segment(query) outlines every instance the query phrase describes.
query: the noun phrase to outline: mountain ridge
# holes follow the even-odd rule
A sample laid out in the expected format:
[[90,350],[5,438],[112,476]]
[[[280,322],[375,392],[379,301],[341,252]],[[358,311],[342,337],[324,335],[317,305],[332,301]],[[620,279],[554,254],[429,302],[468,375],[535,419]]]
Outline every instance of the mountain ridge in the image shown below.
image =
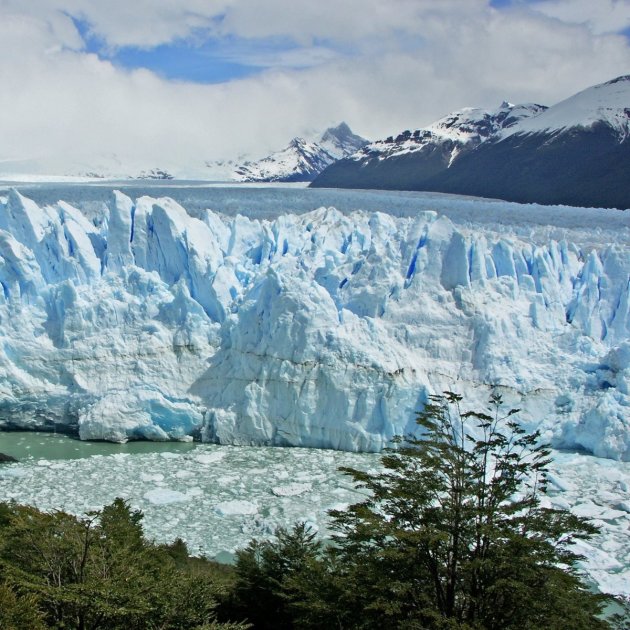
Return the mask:
[[630,173],[626,165],[630,162],[630,74],[586,89],[549,108],[535,104],[517,105],[504,104],[493,112],[471,108],[457,111],[422,129],[372,143],[351,156],[328,167],[311,185],[315,187],[370,188],[430,191],[490,197],[523,203],[563,204],[584,206],[630,208]]

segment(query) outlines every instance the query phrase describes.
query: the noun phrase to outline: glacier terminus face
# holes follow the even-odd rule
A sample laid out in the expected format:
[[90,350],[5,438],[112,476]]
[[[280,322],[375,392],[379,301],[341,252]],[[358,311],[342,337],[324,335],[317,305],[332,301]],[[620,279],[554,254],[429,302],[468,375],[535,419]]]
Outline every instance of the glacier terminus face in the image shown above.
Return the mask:
[[510,405],[522,408],[521,419],[530,430],[537,428],[558,448],[583,449],[601,457],[630,460],[630,215],[614,211],[547,208],[550,226],[529,222],[541,207],[479,202],[492,218],[476,219],[443,201],[437,212],[428,197],[410,217],[396,217],[380,212],[340,212],[330,207],[263,220],[205,210],[194,217],[171,198],[131,197],[115,191],[102,214],[90,217],[68,202],[38,205],[12,188],[0,201],[0,427],[69,429],[84,439],[123,441],[131,439],[176,440],[196,438],[221,444],[302,446],[379,452],[394,436],[413,430],[415,415],[429,395],[450,389],[481,406],[494,388]]

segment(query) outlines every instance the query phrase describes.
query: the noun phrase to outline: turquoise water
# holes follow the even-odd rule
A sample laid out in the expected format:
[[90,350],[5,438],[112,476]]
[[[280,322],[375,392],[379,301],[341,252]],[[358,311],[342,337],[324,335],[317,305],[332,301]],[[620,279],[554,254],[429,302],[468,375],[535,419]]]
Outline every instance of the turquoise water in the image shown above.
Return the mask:
[[14,432],[0,432],[0,452],[14,457],[21,461],[42,459],[53,460],[63,460],[83,458],[95,455],[134,454],[161,453],[165,452],[178,453],[187,453],[197,448],[197,444],[192,442],[159,442],[137,441],[120,444],[105,442],[98,442],[82,441],[65,435],[50,433],[18,431]]

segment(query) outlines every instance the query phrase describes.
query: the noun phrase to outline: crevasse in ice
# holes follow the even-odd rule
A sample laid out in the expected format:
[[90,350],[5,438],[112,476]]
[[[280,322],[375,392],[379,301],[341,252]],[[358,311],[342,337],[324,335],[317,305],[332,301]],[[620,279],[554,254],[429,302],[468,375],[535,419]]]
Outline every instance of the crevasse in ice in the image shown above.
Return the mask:
[[0,205],[0,421],[4,426],[39,427],[65,424],[86,439],[181,439],[191,435],[219,443],[285,445],[378,451],[393,437],[414,428],[415,413],[430,394],[448,389],[465,393],[470,402],[481,405],[493,387],[518,408],[528,429],[540,428],[556,447],[583,448],[601,457],[630,460],[630,247],[622,241],[591,246],[568,239],[539,243],[503,229],[464,227],[430,210],[408,219],[358,211],[345,215],[331,208],[264,221],[206,211],[197,219],[171,199],[142,197],[134,201],[120,192],[113,193],[106,215],[94,223],[67,202],[40,207],[13,189]]

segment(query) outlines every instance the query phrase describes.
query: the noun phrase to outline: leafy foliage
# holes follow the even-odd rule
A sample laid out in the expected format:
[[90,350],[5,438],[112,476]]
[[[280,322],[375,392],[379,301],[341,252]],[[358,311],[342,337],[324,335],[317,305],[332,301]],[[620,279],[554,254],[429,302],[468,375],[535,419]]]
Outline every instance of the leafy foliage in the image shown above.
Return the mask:
[[37,601],[35,597],[29,594],[21,594],[12,588],[6,583],[0,581],[0,628],[7,630],[19,630],[27,628],[31,630],[42,630],[45,626],[43,620],[43,616],[37,608]]
[[256,628],[277,629],[293,628],[298,619],[305,623],[312,611],[311,606],[315,576],[322,573],[321,543],[315,540],[315,534],[302,522],[289,531],[282,528],[276,530],[276,541],[253,541],[237,554],[235,587],[228,605],[232,615],[246,617]]
[[43,627],[89,629],[140,629],[243,628],[242,624],[217,624],[216,617],[217,598],[223,591],[224,579],[214,579],[212,564],[199,560],[189,565],[187,548],[181,541],[175,548],[153,545],[144,538],[141,522],[143,513],[131,509],[125,501],[117,498],[112,504],[81,519],[60,511],[45,514],[31,507],[2,504],[0,511],[0,602],[4,603],[0,617],[0,627],[30,630]]

